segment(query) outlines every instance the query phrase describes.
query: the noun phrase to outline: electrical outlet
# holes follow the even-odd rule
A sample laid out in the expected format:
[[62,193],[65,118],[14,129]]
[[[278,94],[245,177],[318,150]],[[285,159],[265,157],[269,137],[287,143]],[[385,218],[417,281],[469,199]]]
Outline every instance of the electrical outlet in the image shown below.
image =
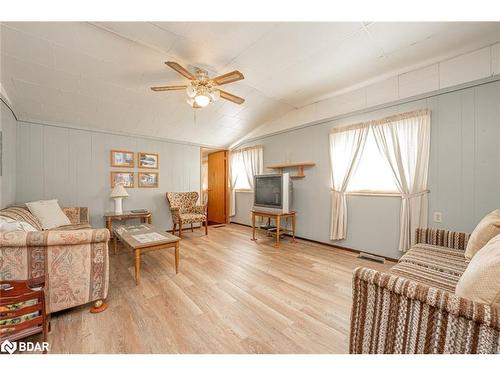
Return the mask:
[[442,221],[442,213],[440,212],[434,212],[433,215],[433,221],[437,223],[441,223]]

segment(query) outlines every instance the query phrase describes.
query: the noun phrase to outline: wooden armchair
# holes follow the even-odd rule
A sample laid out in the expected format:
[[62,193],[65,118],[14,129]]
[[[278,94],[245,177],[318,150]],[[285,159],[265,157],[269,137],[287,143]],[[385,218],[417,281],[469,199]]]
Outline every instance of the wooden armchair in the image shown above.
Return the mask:
[[199,195],[197,192],[166,192],[166,198],[169,203],[173,222],[173,234],[175,234],[176,227],[179,225],[179,237],[182,237],[183,224],[191,224],[191,231],[193,231],[193,223],[200,223],[201,227],[205,223],[205,234],[208,235],[208,224],[207,205],[196,205]]

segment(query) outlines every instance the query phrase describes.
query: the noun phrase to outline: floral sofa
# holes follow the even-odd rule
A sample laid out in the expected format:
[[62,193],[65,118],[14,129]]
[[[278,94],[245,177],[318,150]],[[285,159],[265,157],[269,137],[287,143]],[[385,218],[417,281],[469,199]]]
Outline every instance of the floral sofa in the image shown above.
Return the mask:
[[417,244],[402,256],[398,263],[385,273],[362,267],[355,269],[353,277],[353,303],[351,317],[350,340],[350,353],[500,353],[500,310],[492,306],[480,303],[454,295],[455,287],[460,277],[467,267],[467,262],[464,255],[469,235],[465,233],[434,229],[417,229],[416,236]]
[[83,207],[74,207],[62,209],[72,224],[44,231],[35,216],[25,207],[10,207],[0,211],[0,216],[27,222],[33,226],[38,231],[25,231],[0,232],[0,280],[29,280],[32,285],[38,285],[45,284],[47,313],[51,313],[73,307],[93,302],[92,312],[99,312],[105,310],[106,306],[104,301],[107,296],[109,277],[108,249],[109,231],[105,229],[92,229],[89,224],[88,209]]

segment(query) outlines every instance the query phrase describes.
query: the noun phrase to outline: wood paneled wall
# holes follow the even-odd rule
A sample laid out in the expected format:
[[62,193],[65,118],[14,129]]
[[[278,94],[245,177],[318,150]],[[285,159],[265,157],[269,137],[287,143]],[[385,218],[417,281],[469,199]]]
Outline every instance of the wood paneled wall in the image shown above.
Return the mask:
[[[124,200],[124,209],[147,208],[153,210],[153,223],[162,229],[171,229],[172,225],[171,218],[165,198],[165,191],[200,191],[200,149],[196,146],[146,139],[138,137],[126,136],[29,123],[19,122],[17,134],[17,202],[24,202],[33,200],[57,198],[62,206],[89,206],[92,224],[95,228],[104,226],[102,215],[106,211],[114,209],[113,202],[109,197],[110,191],[110,171],[132,171],[132,169],[110,167],[110,150],[114,149],[160,153],[160,180],[159,188],[138,188],[128,189],[129,197]],[[134,172],[139,171],[136,164]]]
[[13,204],[15,202],[16,188],[16,151],[17,121],[8,107],[2,102],[0,102],[0,129],[2,132],[2,175],[0,178],[0,208]]
[[[280,162],[310,160],[316,162],[316,166],[307,170],[305,179],[294,180],[293,208],[298,211],[297,228],[299,236],[328,243],[330,219],[330,176],[328,152],[328,135],[331,128],[378,118],[419,108],[430,108],[432,112],[431,129],[431,145],[429,187],[429,226],[470,232],[485,214],[500,206],[500,82],[498,81],[431,97],[337,120],[264,138],[244,145],[260,144],[264,145],[264,165]],[[348,231],[346,241],[334,242],[339,245],[395,258],[401,255],[397,249],[400,199],[387,197],[349,196],[348,201]],[[232,221],[248,224],[253,195],[248,193],[237,193],[236,206],[237,214]],[[443,223],[434,223],[431,216],[434,211],[442,211]]]

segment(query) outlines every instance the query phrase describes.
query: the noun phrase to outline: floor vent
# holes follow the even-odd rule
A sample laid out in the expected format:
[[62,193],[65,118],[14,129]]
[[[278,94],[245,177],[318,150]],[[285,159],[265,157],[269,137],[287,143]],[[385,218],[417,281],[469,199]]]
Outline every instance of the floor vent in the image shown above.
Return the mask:
[[385,263],[385,258],[383,257],[378,256],[374,255],[368,253],[360,252],[358,258],[361,258],[370,260],[375,261],[381,263]]

